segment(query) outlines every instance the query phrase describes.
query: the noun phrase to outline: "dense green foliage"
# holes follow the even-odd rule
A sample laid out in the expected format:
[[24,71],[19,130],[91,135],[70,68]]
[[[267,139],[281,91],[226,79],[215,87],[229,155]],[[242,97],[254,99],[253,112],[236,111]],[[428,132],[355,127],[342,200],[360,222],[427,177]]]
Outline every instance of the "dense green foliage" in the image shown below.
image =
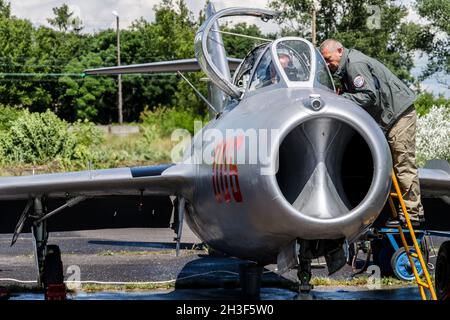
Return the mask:
[[433,96],[433,94],[427,92],[423,92],[425,93],[419,94],[417,99],[415,103],[416,110],[419,115],[426,115],[430,110],[433,106],[443,107],[449,109],[450,111],[450,99],[446,99],[443,94],[442,94],[437,97]]
[[[117,121],[117,78],[113,76],[83,76],[84,69],[117,65],[116,30],[110,29],[91,34],[82,33],[83,23],[64,5],[53,9],[54,16],[47,18],[52,27],[34,26],[31,21],[11,15],[11,7],[7,0],[0,1],[0,166],[8,166],[53,164],[55,170],[86,168],[89,164],[98,169],[122,165],[170,161],[169,154],[171,145],[170,135],[175,128],[184,128],[192,134],[194,120],[207,121],[207,108],[188,85],[174,74],[134,75],[123,75],[123,112],[125,122],[141,122],[141,133],[129,139],[110,139],[98,130],[92,123],[108,124]],[[415,82],[410,73],[413,64],[412,56],[416,49],[428,54],[430,62],[422,78],[449,72],[449,32],[450,6],[447,0],[416,0],[416,7],[420,15],[428,19],[426,26],[402,20],[408,11],[396,2],[381,0],[367,1],[351,0],[337,1],[321,0],[317,16],[317,44],[329,37],[336,37],[346,46],[356,48],[384,63],[401,78],[410,83]],[[201,11],[199,22],[195,20],[184,0],[162,0],[155,8],[155,19],[152,23],[141,18],[135,21],[130,28],[120,30],[122,64],[129,64],[190,58],[194,57],[193,42],[196,30],[205,17]],[[271,0],[271,6],[283,11],[280,21],[285,23],[281,35],[299,35],[310,39],[311,0]],[[261,41],[224,34],[224,45],[229,56],[240,58]],[[424,117],[433,105],[449,107],[450,101],[443,96],[435,97],[429,93],[421,93],[416,104],[418,113]],[[239,23],[234,25],[228,24],[221,27],[224,31],[272,39],[280,34],[264,35],[256,25]],[[378,5],[381,9],[380,27],[375,30],[368,28],[366,22],[371,13],[366,9],[366,5]],[[202,94],[206,95],[206,81],[200,81],[204,73],[186,73],[189,80],[196,85]]]
[[[107,136],[91,122],[79,120],[71,124],[59,118],[49,110],[43,113],[31,113],[27,110],[20,111],[7,107],[0,107],[0,111],[4,115],[5,125],[0,130],[0,175],[21,175],[24,171],[37,170],[38,173],[96,168],[108,168],[120,166],[139,165],[151,163],[169,162],[171,149],[176,142],[172,142],[169,137],[165,137],[162,131],[147,123],[152,116],[148,115],[143,116],[144,122],[141,126],[141,133],[125,137]],[[178,113],[173,111],[159,115],[168,121],[162,128],[168,131],[184,125]]]
[[[328,38],[335,38],[342,42],[346,47],[358,49],[366,54],[379,60],[402,79],[409,81],[413,80],[408,71],[413,67],[412,58],[413,50],[417,48],[417,43],[424,41],[423,28],[417,24],[403,22],[402,20],[407,14],[407,8],[391,1],[381,0],[349,0],[339,1],[321,0],[319,9],[317,11],[317,44]],[[285,33],[293,33],[311,39],[311,13],[313,6],[313,0],[275,0],[270,3],[274,8],[283,10],[283,14],[279,20],[288,23],[289,28],[285,29]],[[376,6],[381,9],[377,12],[369,10],[369,5]],[[374,16],[379,14],[379,20],[371,20]],[[372,25],[367,23],[373,21]]]
[[202,127],[206,124],[207,118],[196,115],[191,108],[168,108],[160,106],[151,111],[147,109],[142,112],[141,117],[142,122],[145,127],[154,127],[157,131],[158,135],[165,137],[169,137],[173,131],[175,129],[179,128],[188,130],[192,134],[194,134],[194,121],[199,121],[203,123]]
[[[117,62],[116,31],[111,29],[92,34],[81,34],[82,22],[73,15],[66,4],[53,9],[54,17],[47,19],[55,29],[44,27],[34,27],[30,21],[10,15],[9,4],[4,0],[0,0],[0,104],[17,107],[25,107],[32,111],[43,112],[48,109],[68,121],[83,119],[105,124],[117,121],[117,76],[82,76],[84,69],[106,66],[114,66]],[[193,40],[199,24],[188,9],[184,0],[162,0],[155,8],[155,21],[149,22],[141,18],[133,22],[130,28],[120,30],[121,42],[121,64],[130,64],[190,58],[194,57]],[[142,75],[126,75],[122,77],[123,89],[123,113],[125,122],[138,121],[140,113],[145,109],[153,110],[155,106],[178,107],[183,108],[187,106],[200,116],[206,115],[207,111],[204,104],[187,84],[178,75],[160,74]],[[225,42],[231,56],[242,57],[253,47],[254,40],[225,36]],[[261,36],[261,32],[256,26],[243,23],[232,27],[224,27],[227,31]],[[203,74],[199,72],[186,74],[189,80],[194,83],[205,96],[207,83],[199,81]]]
[[[92,35],[78,33],[81,27],[74,27],[72,14],[65,5],[59,8],[54,8],[55,18],[48,19],[57,30],[45,27],[33,27],[30,21],[10,16],[5,0],[0,0],[0,104],[11,106],[25,107],[32,111],[44,112],[47,108],[67,120],[86,119],[101,123],[111,123],[117,120],[117,78],[109,76],[101,77],[82,77],[82,71],[87,68],[115,65],[117,60],[116,41],[116,32],[112,30],[105,30]],[[192,44],[195,32],[198,27],[183,1],[164,0],[156,8],[156,20],[151,23],[141,19],[136,21],[131,28],[121,31],[121,56],[122,64],[127,64],[186,58],[194,57]],[[205,114],[204,107],[189,87],[181,83],[176,75],[132,75],[123,77],[124,121],[139,120],[139,114],[146,107],[151,108],[158,105],[175,106],[180,104],[193,106],[196,112]],[[190,74],[190,80],[200,79],[201,75]],[[206,86],[200,88],[206,94]]]
[[[428,54],[429,60],[427,67],[421,78],[427,78],[437,73],[446,75],[450,75],[450,23],[450,1],[446,0],[416,0],[416,6],[420,16],[426,18],[428,22],[426,29],[427,34],[432,38],[431,41],[427,41],[423,42],[421,48]],[[441,80],[438,77],[438,81],[450,87],[449,81]]]
[[101,139],[98,133],[93,129],[92,124],[86,124],[79,122],[74,124],[71,132],[69,134],[69,124],[65,121],[60,119],[52,112],[48,110],[43,113],[30,113],[26,109],[21,115],[11,122],[9,129],[1,132],[0,137],[1,162],[5,163],[29,163],[35,165],[42,165],[48,163],[55,162],[62,165],[63,167],[71,161],[83,163],[93,160],[89,149],[92,145],[100,143]]
[[[82,77],[82,71],[87,68],[116,65],[117,61],[116,50],[116,31],[110,29],[93,34],[81,34],[82,23],[65,4],[53,9],[54,16],[46,18],[54,28],[32,26],[31,21],[12,16],[8,0],[0,0],[0,104],[42,112],[49,109],[67,121],[86,119],[99,123],[109,123],[117,121],[117,78],[112,76],[96,77]],[[448,32],[449,2],[440,0],[417,1],[418,12],[432,22],[430,27],[400,20],[406,15],[406,8],[385,0],[369,1],[346,0],[340,2],[321,0],[317,16],[318,43],[328,37],[336,37],[349,47],[355,47],[380,60],[404,80],[411,81],[412,54],[415,49],[420,49],[432,56],[427,73],[448,71],[448,37],[438,37],[438,33]],[[200,22],[196,21],[183,0],[162,0],[155,8],[155,21],[149,22],[141,18],[135,21],[130,28],[121,31],[121,59],[123,64],[190,58],[194,56],[193,39]],[[123,75],[124,121],[138,121],[140,113],[145,109],[152,110],[157,106],[189,108],[201,116],[206,114],[204,103],[198,98],[189,86],[176,75]],[[284,11],[281,20],[291,24],[285,24],[282,34],[298,34],[309,39],[312,1],[272,0],[271,6]],[[258,41],[224,34],[224,43],[230,57],[243,57]],[[256,25],[239,24],[223,26],[225,31],[267,38],[276,35],[264,35]],[[380,29],[374,30],[367,27],[366,22],[371,13],[365,8],[369,4],[381,7]],[[202,93],[206,95],[206,83],[199,81],[203,73],[188,73],[187,77],[197,85]],[[200,21],[204,19],[201,12]]]

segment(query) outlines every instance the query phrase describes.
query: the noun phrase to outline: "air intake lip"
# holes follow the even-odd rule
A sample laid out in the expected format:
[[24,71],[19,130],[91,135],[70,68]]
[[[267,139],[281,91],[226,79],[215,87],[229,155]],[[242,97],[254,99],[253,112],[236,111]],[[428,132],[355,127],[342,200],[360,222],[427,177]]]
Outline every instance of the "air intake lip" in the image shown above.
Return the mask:
[[[276,175],[271,176],[272,181],[276,186],[276,193],[274,197],[293,219],[309,227],[301,231],[305,234],[316,234],[322,232],[326,235],[332,233],[330,227],[341,229],[344,235],[355,233],[355,225],[366,226],[374,221],[381,211],[387,199],[390,189],[392,166],[392,160],[386,139],[382,131],[368,113],[356,106],[335,103],[337,106],[329,105],[318,112],[308,111],[300,112],[296,118],[291,118],[287,124],[282,128],[279,138],[280,148],[272,150],[275,161],[274,166],[279,168]],[[347,174],[353,168],[343,165],[346,159],[355,158],[365,153],[365,159],[360,159],[361,163],[370,159],[370,180],[362,194],[357,197],[347,195],[356,191],[349,189],[349,182],[340,177],[343,172]],[[293,160],[296,176],[285,174],[286,179],[297,179],[297,181],[283,181],[283,147],[286,139],[291,139],[297,147],[289,147],[288,153],[291,158],[300,158],[306,156],[306,160],[300,163]],[[358,143],[353,146],[356,150],[345,150],[341,149],[347,144],[351,143],[355,136],[365,146],[366,151],[360,153],[361,149],[357,148]],[[296,188],[289,187],[289,183],[296,184]],[[336,153],[341,155],[333,157]],[[318,183],[320,188],[316,190]]]
[[[284,196],[298,211],[309,216],[324,219],[336,218],[345,215],[363,199],[369,189],[373,175],[373,162],[369,147],[353,128],[341,121],[331,118],[316,118],[304,122],[295,127],[284,139],[280,147],[279,169],[277,175],[277,181]],[[359,157],[353,157],[350,150],[358,150]],[[353,206],[355,190],[359,200],[357,204]],[[365,162],[361,166],[360,160]]]

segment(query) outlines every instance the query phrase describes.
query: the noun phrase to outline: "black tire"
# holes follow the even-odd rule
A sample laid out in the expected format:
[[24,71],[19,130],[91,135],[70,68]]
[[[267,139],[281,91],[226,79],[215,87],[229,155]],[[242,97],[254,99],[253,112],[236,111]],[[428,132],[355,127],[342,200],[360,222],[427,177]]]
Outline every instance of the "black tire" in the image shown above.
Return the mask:
[[430,249],[429,251],[430,238],[432,237],[425,235],[422,239],[420,243],[420,247],[425,263],[427,264],[429,263]]
[[436,295],[439,300],[443,300],[450,301],[450,241],[445,241],[447,242],[442,243],[439,250],[437,259],[436,263],[435,284]]
[[63,264],[62,263],[60,250],[57,245],[47,245],[47,253],[44,261],[43,278],[43,282],[45,288],[50,284],[63,284],[64,282]]
[[348,245],[348,257],[347,262],[346,260],[347,265],[352,266],[353,264],[353,259],[357,252],[357,248],[356,250],[357,245],[356,243],[352,243]]
[[384,277],[393,275],[393,271],[391,265],[391,258],[395,251],[394,250],[388,239],[385,238],[381,239],[376,239],[371,241],[372,252],[373,260],[374,264],[380,268],[381,276]]
[[228,257],[230,256],[225,253],[209,246],[208,249],[208,254],[210,257],[223,258]]

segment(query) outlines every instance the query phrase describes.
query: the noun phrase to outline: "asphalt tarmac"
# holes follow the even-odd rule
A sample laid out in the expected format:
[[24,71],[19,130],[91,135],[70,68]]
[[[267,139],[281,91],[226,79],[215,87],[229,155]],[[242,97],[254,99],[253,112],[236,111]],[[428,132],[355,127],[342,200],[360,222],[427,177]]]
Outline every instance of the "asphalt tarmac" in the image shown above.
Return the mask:
[[[69,295],[69,299],[91,300],[107,300],[111,299],[156,300],[172,299],[177,300],[194,300],[201,299],[216,300],[241,299],[241,292],[239,285],[239,264],[246,262],[238,259],[208,254],[201,245],[201,241],[188,228],[184,227],[180,255],[176,257],[173,231],[168,229],[115,229],[69,232],[51,233],[48,243],[60,245],[66,280],[71,280],[77,272],[82,283],[95,282],[99,285],[121,285],[132,282],[144,282],[159,286],[156,290],[126,291],[118,291],[112,292],[107,289],[93,293],[77,291]],[[294,270],[281,276],[275,273],[275,264],[265,267],[262,283],[261,300],[289,300],[297,298],[335,300],[381,300],[385,299],[406,300],[420,299],[417,287],[373,289],[366,286],[358,287],[339,287],[319,286],[315,288],[311,296],[297,296],[297,292],[291,289],[296,277]],[[0,234],[0,286],[7,287],[18,285],[22,288],[31,288],[35,286],[36,272],[32,247],[31,234],[21,234],[15,246],[10,247],[12,234]],[[43,294],[24,291],[15,289],[8,297],[13,300],[43,300]],[[313,276],[324,277],[328,275],[324,260],[314,261]],[[346,266],[331,277],[335,279],[347,279],[352,275],[351,266]]]

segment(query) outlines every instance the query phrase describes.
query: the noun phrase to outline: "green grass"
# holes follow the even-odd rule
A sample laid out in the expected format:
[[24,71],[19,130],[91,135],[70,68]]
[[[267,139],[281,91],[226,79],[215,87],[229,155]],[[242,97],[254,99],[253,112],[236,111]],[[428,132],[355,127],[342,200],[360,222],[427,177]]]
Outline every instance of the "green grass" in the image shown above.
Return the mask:
[[[362,277],[354,278],[350,280],[342,279],[332,279],[324,277],[313,277],[311,283],[315,286],[350,286],[363,287],[368,285],[368,277]],[[415,282],[403,281],[396,278],[390,277],[383,277],[380,284],[384,287],[396,287],[411,286],[415,285]]]
[[[105,291],[138,291],[167,290],[174,289],[179,286],[185,288],[203,288],[204,284],[200,283],[197,284],[195,280],[191,280],[185,283],[173,281],[169,282],[131,282],[123,285],[111,284],[82,284],[80,289],[71,288],[69,283],[68,293],[75,293],[79,291],[91,293]],[[313,277],[311,281],[311,285],[326,287],[358,287],[363,288],[367,286],[368,277],[360,277],[349,280],[341,279],[332,279],[324,277]],[[410,287],[416,285],[414,281],[410,282],[398,280],[397,278],[387,277],[381,278],[381,288],[385,289],[387,288]],[[8,285],[4,286],[11,293],[42,293],[41,289],[34,285]],[[266,286],[273,287],[278,287],[294,291],[298,291],[298,283],[293,282],[267,283]],[[223,284],[224,288],[239,288],[240,286],[238,279],[231,279]],[[432,281],[434,282],[433,275],[431,275]],[[264,287],[264,283],[261,285]]]
[[89,292],[114,291],[139,291],[162,290],[167,290],[175,288],[175,281],[167,283],[131,283],[123,285],[115,285],[93,284],[83,284],[80,291]]

